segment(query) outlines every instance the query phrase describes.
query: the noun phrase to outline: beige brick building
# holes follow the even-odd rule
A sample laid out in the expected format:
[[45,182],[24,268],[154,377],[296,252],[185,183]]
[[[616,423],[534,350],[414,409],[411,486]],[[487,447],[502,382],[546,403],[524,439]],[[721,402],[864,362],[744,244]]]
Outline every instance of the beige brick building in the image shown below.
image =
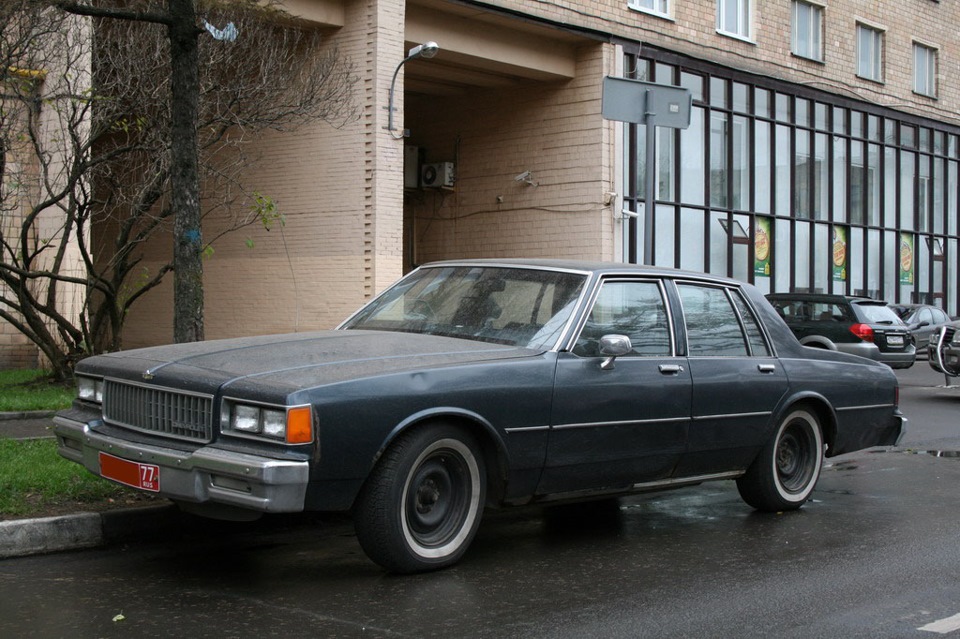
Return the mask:
[[[289,9],[326,31],[329,43],[355,62],[361,117],[337,130],[325,125],[262,139],[263,163],[251,169],[259,189],[277,200],[287,220],[285,228],[228,236],[205,265],[207,338],[332,327],[372,295],[419,263],[446,258],[511,256],[643,260],[644,127],[605,120],[601,114],[603,77],[618,76],[686,87],[694,98],[690,128],[659,130],[652,253],[647,259],[655,263],[736,276],[769,291],[808,290],[869,294],[893,302],[933,300],[952,314],[960,313],[957,286],[960,195],[960,46],[953,34],[960,23],[960,5],[932,0],[889,2],[855,0],[609,0],[473,2],[458,0],[294,0]],[[139,305],[128,319],[125,348],[171,340],[170,288],[160,288]],[[408,49],[429,40],[441,46],[435,58],[403,61]],[[391,79],[397,71],[393,125],[388,131]],[[425,170],[438,181],[426,186],[416,179]],[[157,245],[157,262],[169,247]]]

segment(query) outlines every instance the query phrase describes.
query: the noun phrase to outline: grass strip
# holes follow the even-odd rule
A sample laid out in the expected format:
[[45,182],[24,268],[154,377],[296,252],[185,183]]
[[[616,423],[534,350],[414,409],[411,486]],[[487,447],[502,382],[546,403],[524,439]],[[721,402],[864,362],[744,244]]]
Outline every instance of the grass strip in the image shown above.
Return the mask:
[[95,476],[81,466],[60,457],[56,451],[56,441],[52,439],[28,440],[17,440],[0,438],[0,514],[23,517],[44,516],[52,509],[73,504],[97,503],[120,498],[133,491]]
[[17,412],[41,410],[58,410],[69,406],[75,394],[73,385],[53,382],[46,371],[32,369],[30,370],[16,370],[0,371],[0,412]]

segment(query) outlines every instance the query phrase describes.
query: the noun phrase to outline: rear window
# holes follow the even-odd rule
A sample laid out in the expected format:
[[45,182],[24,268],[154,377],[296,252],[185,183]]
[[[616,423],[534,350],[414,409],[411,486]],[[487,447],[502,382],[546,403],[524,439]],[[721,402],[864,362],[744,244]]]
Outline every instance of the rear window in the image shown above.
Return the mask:
[[861,302],[856,304],[867,323],[882,323],[896,325],[902,324],[900,319],[893,310],[884,304],[880,303],[865,303]]

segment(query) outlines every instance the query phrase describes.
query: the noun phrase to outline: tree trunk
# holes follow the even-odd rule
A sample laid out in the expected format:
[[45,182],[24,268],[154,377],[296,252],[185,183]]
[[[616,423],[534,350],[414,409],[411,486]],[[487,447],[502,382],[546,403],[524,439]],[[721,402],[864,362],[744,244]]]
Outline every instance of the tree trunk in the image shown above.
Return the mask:
[[204,340],[203,297],[203,245],[200,216],[197,125],[199,92],[198,41],[200,31],[197,26],[194,0],[169,0],[170,25],[169,30],[172,68],[171,83],[171,155],[173,171],[171,177],[171,203],[175,214],[174,237],[174,336],[176,343]]

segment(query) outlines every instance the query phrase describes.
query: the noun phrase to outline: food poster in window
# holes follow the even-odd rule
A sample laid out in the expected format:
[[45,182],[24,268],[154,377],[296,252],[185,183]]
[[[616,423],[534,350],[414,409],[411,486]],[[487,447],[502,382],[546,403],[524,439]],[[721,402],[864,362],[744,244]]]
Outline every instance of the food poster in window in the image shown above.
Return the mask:
[[770,277],[771,273],[771,258],[772,252],[771,229],[771,223],[769,218],[761,217],[756,217],[754,223],[754,263],[755,275]]
[[840,226],[833,226],[833,233],[832,251],[833,279],[836,281],[845,281],[847,278],[847,250],[848,246],[847,235],[847,228]]
[[899,246],[899,280],[901,284],[913,284],[914,248],[914,239],[912,233],[900,233]]

